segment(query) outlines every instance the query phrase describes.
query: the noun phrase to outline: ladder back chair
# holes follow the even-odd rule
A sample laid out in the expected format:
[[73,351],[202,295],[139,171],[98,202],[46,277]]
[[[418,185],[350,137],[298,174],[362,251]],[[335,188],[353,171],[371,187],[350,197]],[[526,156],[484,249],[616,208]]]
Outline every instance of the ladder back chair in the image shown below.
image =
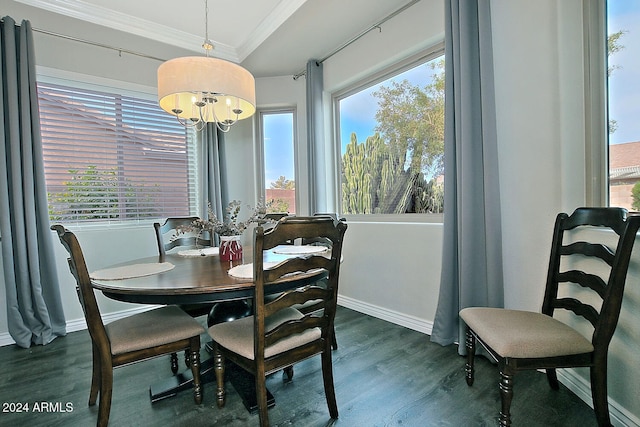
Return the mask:
[[76,280],[76,288],[79,300],[82,307],[92,343],[93,364],[91,385],[89,399],[89,406],[94,406],[100,395],[97,425],[104,426],[108,425],[112,397],[113,375],[114,368],[185,350],[190,354],[190,364],[194,382],[194,402],[199,405],[202,401],[202,388],[200,378],[200,336],[205,330],[199,323],[176,306],[169,306],[158,308],[117,320],[105,325],[102,320],[81,247],[75,235],[60,225],[50,227],[57,232],[60,241],[70,255],[68,259],[70,270]]
[[[195,216],[189,217],[168,217],[163,224],[156,222],[153,225],[154,227],[159,256],[163,257],[175,249],[212,247],[212,238],[208,233],[202,234],[196,231],[185,233],[179,233],[180,227],[191,226],[193,222],[201,218]],[[184,312],[195,318],[209,314],[214,304],[183,304],[179,306]],[[176,374],[179,368],[177,354],[172,353],[170,357],[171,371]],[[185,353],[185,364],[189,368],[189,358],[188,353]]]
[[197,232],[193,232],[181,234],[177,233],[180,226],[190,226],[194,221],[200,218],[193,215],[193,217],[168,217],[163,224],[157,222],[153,224],[155,232],[159,255],[164,256],[169,251],[177,247],[208,247],[212,246],[211,236],[207,233],[204,237]]
[[[607,358],[608,348],[618,322],[630,258],[640,223],[640,217],[629,215],[623,208],[578,208],[570,215],[562,213],[556,217],[545,292],[541,313],[497,308],[474,307],[461,309],[460,316],[466,325],[466,344],[467,358],[465,366],[467,385],[472,386],[474,379],[474,358],[476,342],[480,343],[497,362],[500,373],[499,389],[501,397],[500,426],[511,426],[510,408],[513,395],[514,374],[520,370],[545,369],[550,387],[555,390],[559,389],[555,368],[589,367],[593,405],[599,426],[611,426],[607,398]],[[577,329],[593,331],[589,338],[568,324],[577,325]],[[553,317],[557,312],[564,313],[565,323]]]
[[[214,345],[214,361],[217,383],[217,403],[220,408],[225,405],[224,368],[226,358],[254,375],[261,427],[269,425],[265,379],[266,375],[292,365],[307,358],[320,354],[325,394],[331,418],[338,418],[338,413],[333,380],[331,347],[336,306],[342,244],[347,225],[331,217],[289,217],[281,219],[274,228],[266,231],[261,227],[256,228],[254,234],[254,293],[253,316],[212,326],[208,329]],[[263,252],[300,238],[323,238],[330,243],[329,249],[322,253],[293,256],[273,266],[263,263]],[[306,315],[293,307],[314,299],[320,303],[319,309]],[[318,277],[326,276],[326,286],[317,286]],[[275,299],[265,298],[265,293],[279,293]],[[299,280],[308,278],[308,284],[302,287]],[[286,286],[292,280],[297,280],[297,284]]]
[[[309,301],[303,305],[296,308],[303,313],[307,314],[317,310],[322,307],[317,306],[314,301]],[[320,238],[310,238],[306,239],[302,239],[302,244],[305,245],[314,244],[321,245],[325,245],[328,243],[326,239]],[[338,215],[335,213],[314,213],[313,216],[329,216],[336,221],[346,222],[346,218],[338,218]],[[337,351],[338,347],[335,331],[332,336],[332,349]],[[284,372],[286,372],[290,380],[292,378],[293,372],[288,370]],[[320,284],[324,283],[324,278],[318,283]]]

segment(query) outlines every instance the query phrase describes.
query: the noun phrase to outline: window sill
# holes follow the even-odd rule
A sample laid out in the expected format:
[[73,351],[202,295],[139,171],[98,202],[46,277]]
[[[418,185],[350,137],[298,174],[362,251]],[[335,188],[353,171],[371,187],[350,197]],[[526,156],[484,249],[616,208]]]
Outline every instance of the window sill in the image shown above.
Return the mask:
[[352,214],[348,215],[340,215],[347,220],[347,223],[352,222],[392,224],[394,223],[401,224],[443,224],[443,214]]

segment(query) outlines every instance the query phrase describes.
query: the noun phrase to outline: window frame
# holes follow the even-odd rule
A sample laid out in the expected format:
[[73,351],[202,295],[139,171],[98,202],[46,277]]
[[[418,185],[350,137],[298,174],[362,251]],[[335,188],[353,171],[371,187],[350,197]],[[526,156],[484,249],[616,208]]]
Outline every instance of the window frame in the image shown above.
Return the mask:
[[339,101],[354,94],[362,91],[411,69],[424,64],[445,55],[444,39],[422,51],[394,64],[386,66],[355,82],[341,89],[331,93],[331,105],[333,140],[335,156],[334,162],[336,165],[334,189],[336,197],[336,204],[339,215],[352,222],[387,223],[443,223],[444,217],[443,213],[371,214],[348,214],[342,213],[341,165],[342,157]]
[[584,61],[585,137],[585,197],[587,206],[609,206],[609,158],[608,111],[607,40],[607,25],[606,0],[583,0],[583,7]]
[[298,131],[297,122],[297,109],[293,106],[283,106],[285,107],[261,108],[257,108],[257,140],[255,153],[258,170],[256,174],[256,192],[257,200],[261,201],[265,201],[266,195],[266,176],[264,144],[264,121],[263,119],[265,115],[284,114],[284,113],[291,114],[292,118],[292,137],[293,151],[294,173],[294,180],[296,184],[295,199],[295,208],[297,213],[301,212],[300,199],[300,176],[299,159],[298,140],[297,135]]
[[[114,92],[127,96],[152,101],[157,101],[157,88],[127,82],[83,74],[40,66],[36,66],[36,81],[39,82],[95,91]],[[82,230],[105,229],[120,229],[146,227],[158,221],[158,218],[128,219],[124,220],[110,219],[91,221],[69,222],[65,224],[72,225],[76,229]],[[201,171],[194,167],[195,170],[188,182],[189,194],[189,216],[197,215],[200,209],[198,195],[200,185]],[[191,132],[188,136],[188,164],[192,166],[198,166],[201,157],[198,148],[198,143],[201,135]]]

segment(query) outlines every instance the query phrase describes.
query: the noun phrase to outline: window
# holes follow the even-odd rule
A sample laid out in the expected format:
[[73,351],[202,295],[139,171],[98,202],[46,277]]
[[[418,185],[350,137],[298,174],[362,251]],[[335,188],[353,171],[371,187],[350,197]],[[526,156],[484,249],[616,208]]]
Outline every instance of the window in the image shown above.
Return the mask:
[[192,134],[159,108],[156,100],[38,81],[38,91],[46,181],[51,221],[71,223],[127,221],[189,215],[195,199],[194,179],[195,161],[192,148]]
[[278,213],[285,212],[296,214],[296,186],[294,140],[294,114],[292,110],[282,111],[262,112],[260,116],[262,133],[262,140],[264,164],[264,192],[263,196],[268,212]]
[[640,210],[640,120],[640,105],[637,100],[640,96],[640,3],[624,0],[607,0],[607,7],[608,106],[609,144],[609,205],[625,207],[630,210]]
[[417,64],[413,64],[390,77],[373,82],[336,97],[335,107],[339,124],[339,138],[341,158],[341,214],[378,214],[439,213],[443,212],[444,177],[444,53],[440,50]]

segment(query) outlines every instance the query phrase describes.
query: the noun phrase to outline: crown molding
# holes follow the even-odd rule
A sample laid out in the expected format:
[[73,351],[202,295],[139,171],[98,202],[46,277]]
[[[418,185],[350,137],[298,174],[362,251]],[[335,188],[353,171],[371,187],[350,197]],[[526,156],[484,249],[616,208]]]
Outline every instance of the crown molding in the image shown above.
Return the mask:
[[264,20],[258,25],[254,31],[249,34],[244,42],[238,47],[237,52],[240,62],[245,59],[261,44],[274,32],[292,15],[308,0],[281,0],[278,4]]
[[[201,46],[205,36],[200,37],[146,20],[127,15],[107,8],[96,6],[80,0],[16,0],[17,2],[84,21],[121,31],[196,52],[202,53]],[[235,62],[240,62],[238,52],[232,47],[213,40],[215,47],[213,56]]]

